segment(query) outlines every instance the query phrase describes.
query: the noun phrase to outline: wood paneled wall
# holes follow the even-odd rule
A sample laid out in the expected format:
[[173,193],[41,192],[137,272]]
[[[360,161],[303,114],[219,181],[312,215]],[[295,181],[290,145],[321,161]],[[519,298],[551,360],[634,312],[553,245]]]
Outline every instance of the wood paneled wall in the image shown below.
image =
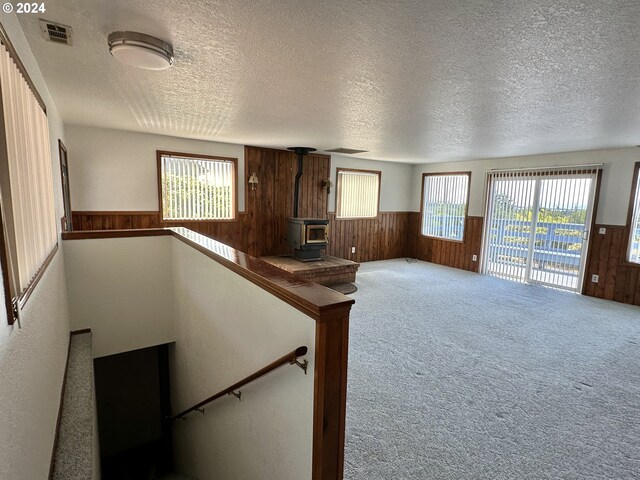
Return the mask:
[[476,255],[480,259],[483,225],[483,217],[467,216],[465,222],[464,242],[445,241],[420,235],[420,213],[411,213],[410,234],[411,241],[408,247],[408,256],[430,262],[474,272],[478,272],[479,266],[479,261],[473,261],[471,256]]
[[[381,212],[377,218],[369,219],[345,220],[336,219],[336,213],[332,212],[328,215],[329,221],[329,245],[327,249],[327,254],[359,262],[397,258],[406,256],[410,216],[410,212]],[[352,255],[351,250],[354,245],[356,249],[356,253]]]
[[[208,236],[254,256],[278,255],[292,253],[286,242],[287,219],[292,216],[294,181],[297,170],[297,158],[293,152],[255,147],[245,147],[246,177],[255,172],[259,180],[256,190],[246,189],[245,202],[245,212],[239,212],[236,220],[227,222],[161,222],[159,212],[78,211],[73,213],[74,230],[100,230],[138,228],[153,228],[163,226],[183,226]],[[311,154],[304,159],[300,188],[299,216],[329,219],[329,243],[327,254],[359,262],[395,258],[406,256],[409,237],[410,212],[381,212],[376,219],[337,220],[333,212],[327,214],[328,194],[321,186],[322,180],[330,177],[330,156]],[[351,246],[356,246],[356,254],[351,253]],[[238,181],[248,181],[244,178]]]
[[[472,262],[472,255],[480,255],[483,224],[483,217],[467,217],[465,241],[460,243],[427,238],[419,234],[420,214],[415,212],[381,212],[377,219],[336,220],[334,212],[322,215],[322,208],[326,209],[326,192],[322,191],[325,197],[308,195],[300,207],[301,215],[328,218],[330,231],[327,254],[359,262],[405,257],[409,257],[474,272],[478,272],[479,262]],[[266,152],[251,158],[261,181],[256,192],[249,191],[247,202],[248,210],[239,214],[237,220],[232,222],[166,222],[166,226],[184,226],[255,256],[284,254],[290,252],[285,241],[287,217],[292,206],[292,185],[285,179],[295,173],[286,158],[276,159],[278,155]],[[626,262],[628,226],[595,225],[594,233],[591,238],[583,291],[584,295],[640,306],[640,267]],[[75,211],[73,215],[74,230],[94,230],[156,228],[160,226],[159,212],[148,211],[126,212],[104,211]],[[328,178],[320,159],[304,167],[315,169],[313,174],[305,172],[309,183],[314,178]],[[273,182],[261,179],[268,178],[267,171],[275,174]],[[599,275],[599,283],[590,282],[593,274]],[[604,236],[597,233],[600,227],[607,228]],[[356,254],[351,254],[351,246],[356,246]],[[281,172],[276,175],[276,167]]]
[[[625,226],[595,225],[594,232],[591,238],[588,261],[586,271],[583,292],[586,295],[640,306],[640,265],[631,264],[626,261],[626,256],[629,228]],[[600,275],[598,283],[593,283],[590,278],[594,274]],[[598,234],[599,228],[606,228],[606,234]]]
[[156,228],[160,228],[160,219],[158,211],[72,211],[72,220],[74,230],[102,230],[125,229]]
[[[248,236],[247,253],[256,256],[274,255],[292,253],[286,241],[287,219],[293,216],[293,198],[295,178],[297,171],[297,157],[293,152],[253,147],[245,147],[246,175],[248,176],[255,171],[259,180],[256,190],[246,189],[246,208]],[[310,154],[303,160],[303,174],[300,180],[298,216],[302,217],[327,218],[328,193],[321,186],[322,180],[330,177],[330,156]]]
[[[255,172],[259,180],[256,190],[246,187],[245,212],[239,212],[235,221],[215,222],[205,221],[161,222],[159,212],[129,211],[125,212],[109,211],[73,212],[73,224],[75,230],[101,230],[139,228],[154,228],[164,226],[182,226],[211,237],[254,256],[276,255],[290,253],[286,240],[287,219],[293,215],[293,202],[294,180],[297,170],[297,158],[293,152],[255,147],[245,147],[245,168],[246,178],[240,178],[239,182],[246,182],[249,175]],[[299,216],[321,218],[327,218],[328,193],[321,187],[321,181],[330,176],[330,156],[311,154],[304,158],[300,189]]]

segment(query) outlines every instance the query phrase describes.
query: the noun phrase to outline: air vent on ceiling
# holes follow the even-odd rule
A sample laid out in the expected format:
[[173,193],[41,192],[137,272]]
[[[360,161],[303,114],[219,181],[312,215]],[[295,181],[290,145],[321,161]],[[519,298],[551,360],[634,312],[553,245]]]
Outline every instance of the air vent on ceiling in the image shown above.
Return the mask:
[[40,24],[41,30],[45,39],[51,42],[68,45],[72,45],[72,28],[69,26],[60,24],[46,20],[40,19]]
[[344,148],[335,148],[333,149],[326,150],[324,151],[333,153],[350,154],[355,154],[368,152],[365,150],[352,149]]

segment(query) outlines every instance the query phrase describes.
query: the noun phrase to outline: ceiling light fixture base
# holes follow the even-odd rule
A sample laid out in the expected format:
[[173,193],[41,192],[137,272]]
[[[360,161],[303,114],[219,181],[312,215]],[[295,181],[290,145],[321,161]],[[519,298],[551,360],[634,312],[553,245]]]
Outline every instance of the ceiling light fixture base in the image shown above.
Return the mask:
[[120,31],[111,33],[108,37],[108,41],[109,51],[113,57],[122,62],[129,65],[148,70],[163,70],[168,68],[174,63],[173,48],[169,43],[149,35],[137,32]]

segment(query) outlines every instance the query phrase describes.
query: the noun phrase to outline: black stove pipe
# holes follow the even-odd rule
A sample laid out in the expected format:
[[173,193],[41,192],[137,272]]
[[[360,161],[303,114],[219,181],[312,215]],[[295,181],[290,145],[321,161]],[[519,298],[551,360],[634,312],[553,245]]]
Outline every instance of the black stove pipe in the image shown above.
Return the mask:
[[303,160],[304,156],[311,152],[316,151],[316,148],[304,147],[289,147],[288,150],[293,151],[297,156],[298,165],[297,172],[295,177],[294,190],[294,194],[293,217],[298,219],[299,190],[300,179],[302,175],[303,165]]

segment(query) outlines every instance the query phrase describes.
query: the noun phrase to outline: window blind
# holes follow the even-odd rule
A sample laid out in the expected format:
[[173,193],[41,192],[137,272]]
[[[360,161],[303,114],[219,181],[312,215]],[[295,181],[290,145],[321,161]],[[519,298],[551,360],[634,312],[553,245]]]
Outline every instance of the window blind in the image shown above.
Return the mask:
[[636,172],[636,183],[634,186],[634,197],[633,214],[630,229],[631,227],[628,249],[628,261],[634,263],[640,263],[640,175]]
[[572,291],[580,291],[582,283],[598,169],[598,165],[583,165],[585,166],[487,171],[489,189],[485,219],[482,269],[483,273],[524,283],[534,283]]
[[425,175],[423,185],[422,235],[454,240],[463,240],[464,228],[468,198],[469,175],[465,174]]
[[233,161],[205,159],[167,155],[161,155],[161,171],[163,219],[168,220],[225,220],[234,218],[234,182],[235,174]]
[[7,174],[9,186],[8,193],[5,180],[2,194],[5,217],[12,220],[4,227],[10,252],[14,281],[19,294],[29,286],[36,276],[57,244],[57,231],[56,227],[48,125],[46,114],[27,81],[16,64],[6,45],[2,44],[0,48],[0,80],[6,144],[6,163],[1,170]]
[[376,217],[378,213],[378,205],[380,174],[378,172],[356,171],[338,170],[338,189],[339,197],[338,199],[337,218],[359,218]]

